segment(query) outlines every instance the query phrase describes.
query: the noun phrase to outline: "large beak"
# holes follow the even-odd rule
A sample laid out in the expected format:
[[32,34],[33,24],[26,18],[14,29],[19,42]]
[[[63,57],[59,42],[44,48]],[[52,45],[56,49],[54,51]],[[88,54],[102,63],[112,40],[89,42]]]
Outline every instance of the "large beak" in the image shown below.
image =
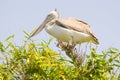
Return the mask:
[[42,31],[45,26],[47,22],[46,18],[41,25],[33,31],[33,32],[30,36],[30,38],[36,35],[40,32]]

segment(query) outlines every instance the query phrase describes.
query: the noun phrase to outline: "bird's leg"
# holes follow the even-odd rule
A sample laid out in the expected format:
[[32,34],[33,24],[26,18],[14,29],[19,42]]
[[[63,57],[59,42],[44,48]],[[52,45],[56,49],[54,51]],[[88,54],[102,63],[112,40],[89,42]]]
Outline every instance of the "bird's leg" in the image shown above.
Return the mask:
[[63,41],[58,40],[57,47],[61,48],[63,51],[66,47],[66,45],[61,42]]
[[56,41],[58,41],[57,46],[58,47],[60,47],[62,45],[62,41],[58,40]]
[[76,47],[75,46],[75,45],[73,41],[73,37],[72,35],[67,45],[67,47],[72,48]]
[[60,47],[60,45],[61,41],[57,40],[59,42],[55,45],[58,47]]

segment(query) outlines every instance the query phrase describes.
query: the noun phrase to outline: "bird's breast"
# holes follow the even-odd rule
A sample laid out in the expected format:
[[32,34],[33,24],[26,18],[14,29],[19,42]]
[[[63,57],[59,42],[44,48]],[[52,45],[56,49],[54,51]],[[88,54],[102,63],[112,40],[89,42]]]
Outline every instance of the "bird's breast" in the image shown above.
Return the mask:
[[45,28],[48,33],[59,40],[67,42],[70,38],[70,33],[69,35],[70,31],[64,28],[62,28],[62,27],[55,24],[51,25],[46,25],[46,27]]

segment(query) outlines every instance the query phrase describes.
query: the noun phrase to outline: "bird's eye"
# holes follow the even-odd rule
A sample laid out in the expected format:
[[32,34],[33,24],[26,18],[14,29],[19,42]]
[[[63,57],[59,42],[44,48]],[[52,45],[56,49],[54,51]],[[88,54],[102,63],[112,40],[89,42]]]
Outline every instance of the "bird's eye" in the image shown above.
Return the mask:
[[50,14],[47,15],[50,16]]

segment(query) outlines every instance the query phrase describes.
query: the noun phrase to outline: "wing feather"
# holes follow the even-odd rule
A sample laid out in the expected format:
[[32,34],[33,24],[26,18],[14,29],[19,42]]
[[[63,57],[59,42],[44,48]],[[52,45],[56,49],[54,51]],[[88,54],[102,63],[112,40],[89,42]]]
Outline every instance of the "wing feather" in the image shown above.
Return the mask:
[[57,24],[65,28],[76,30],[76,31],[81,32],[88,34],[89,34],[90,30],[91,31],[88,24],[82,21],[78,20],[74,18],[67,18],[63,19],[58,19],[56,23]]
[[82,32],[89,35],[93,38],[97,45],[98,44],[99,44],[98,40],[95,36],[93,32],[91,31],[90,27],[86,22],[73,18],[63,18],[65,19],[60,19],[56,20],[56,24],[62,27],[69,29],[75,30],[79,32]]

